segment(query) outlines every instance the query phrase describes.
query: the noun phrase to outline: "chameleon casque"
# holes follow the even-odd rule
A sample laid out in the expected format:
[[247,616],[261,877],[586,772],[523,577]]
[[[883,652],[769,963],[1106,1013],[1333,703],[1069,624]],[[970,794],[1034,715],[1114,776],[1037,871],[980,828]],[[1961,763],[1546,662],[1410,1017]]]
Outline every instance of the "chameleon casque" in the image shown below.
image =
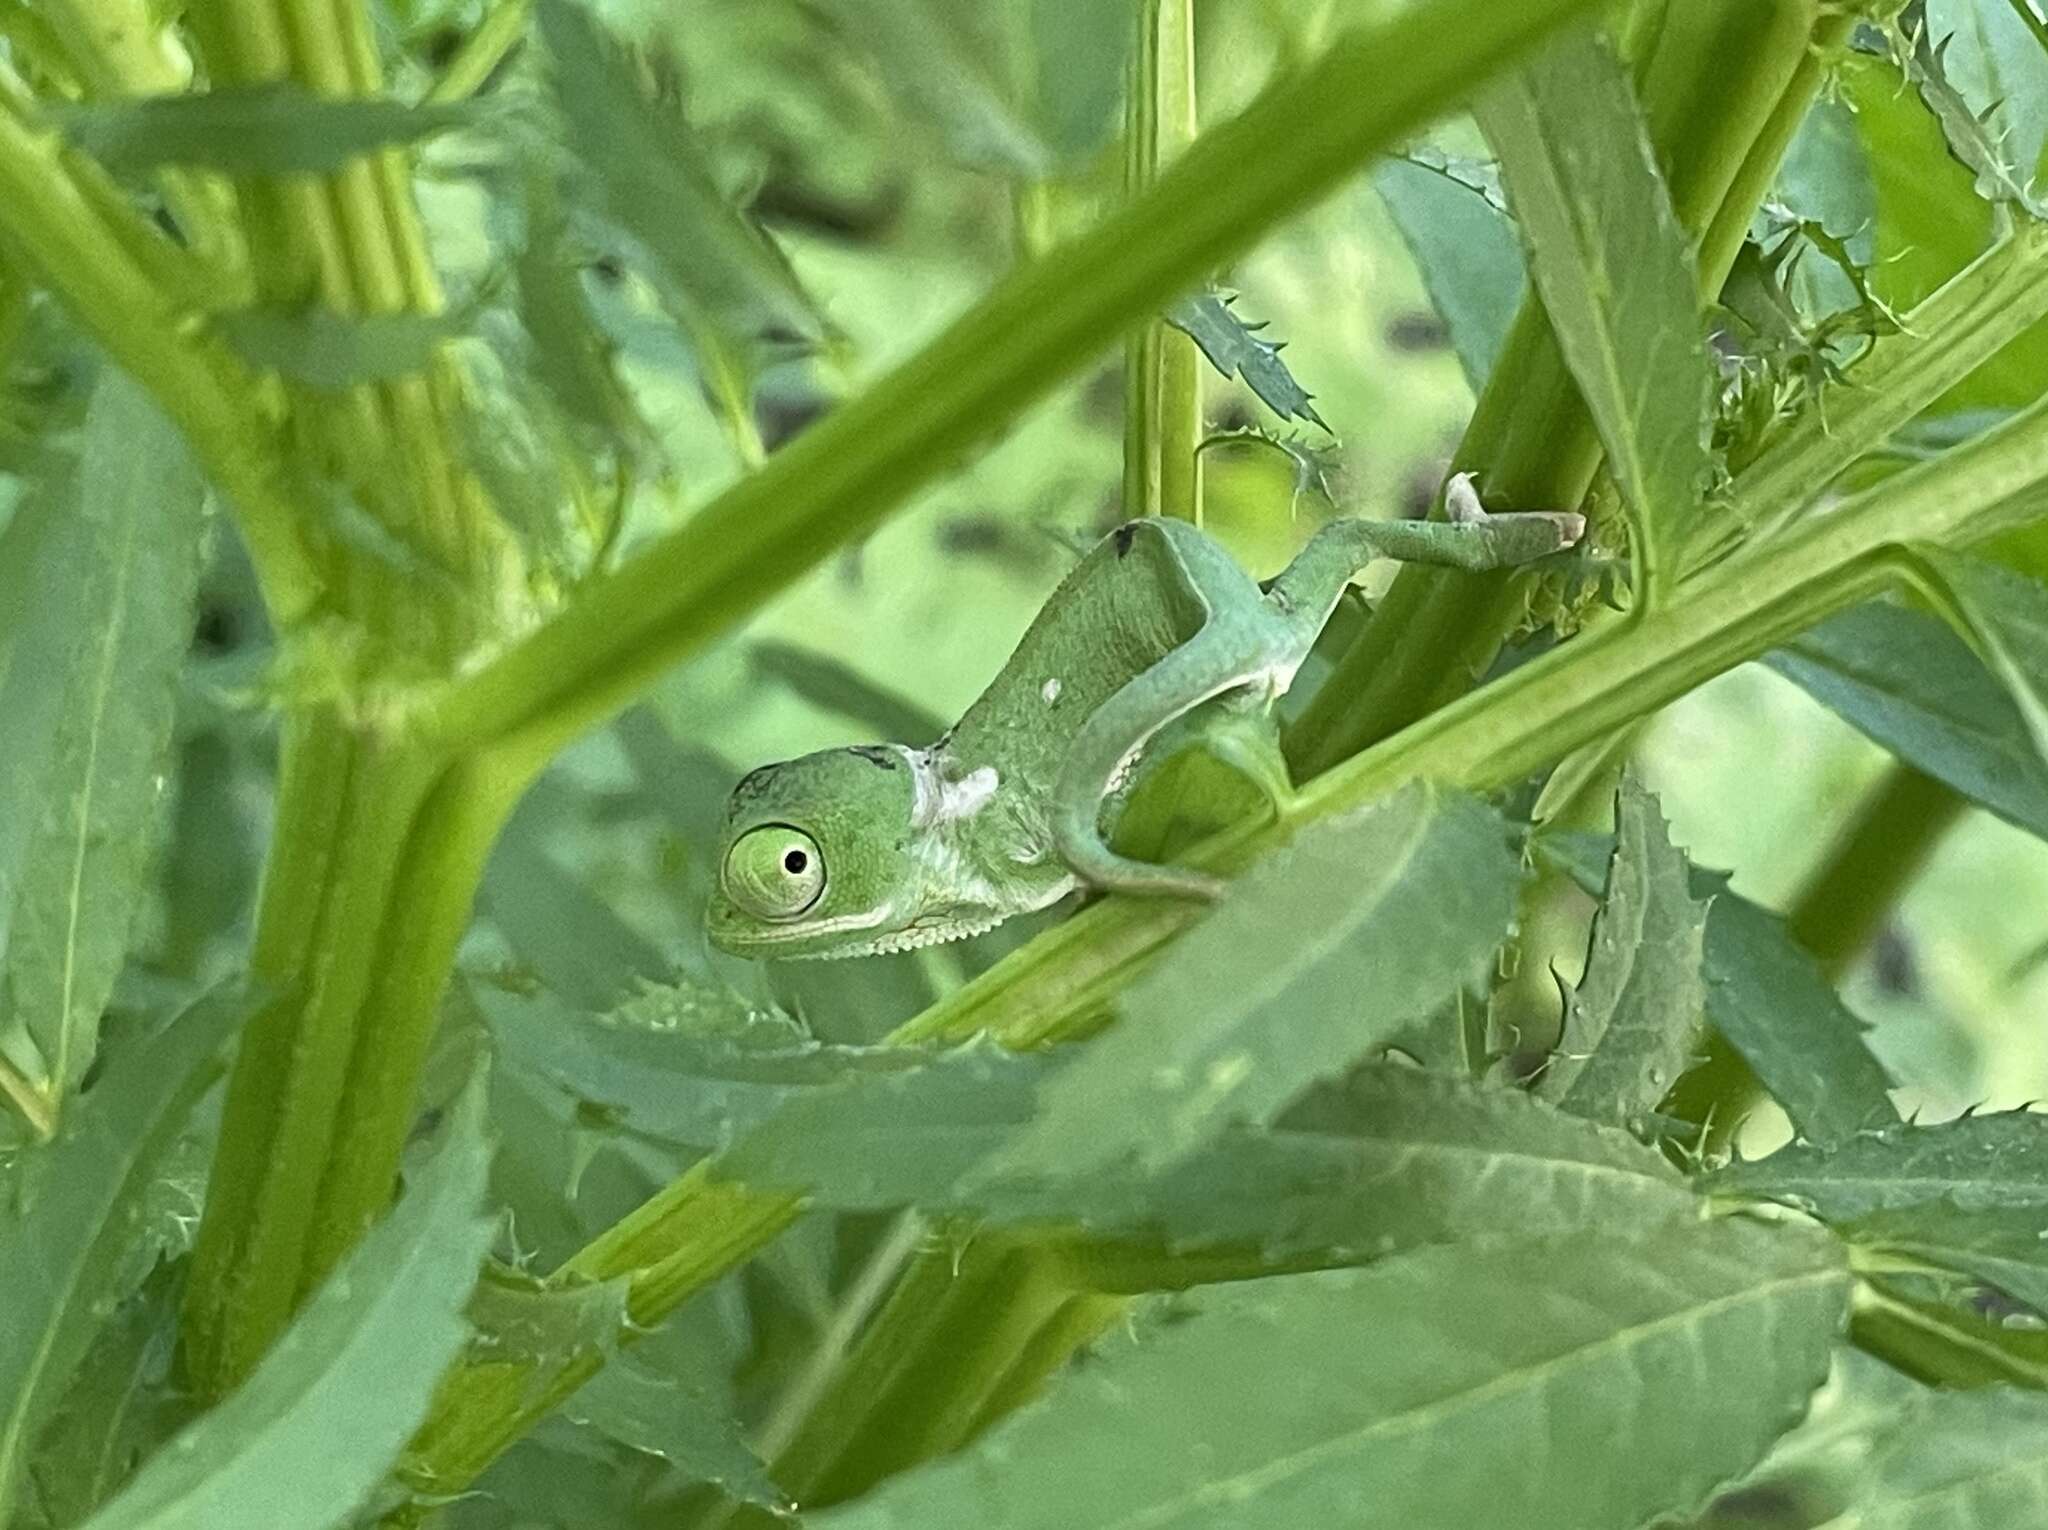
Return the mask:
[[901,951],[972,936],[1084,886],[1133,894],[1212,898],[1221,882],[1189,869],[1134,860],[1112,851],[1104,836],[1137,778],[1187,747],[1206,749],[1280,801],[1291,788],[1278,752],[1273,702],[1286,691],[1352,577],[1377,557],[1481,571],[1522,563],[1573,546],[1585,530],[1580,515],[1546,512],[1487,514],[1466,474],[1447,484],[1444,522],[1337,520],[1322,525],[1283,572],[1261,588],[1217,542],[1186,521],[1155,517],[1122,524],[1086,554],[1047,601],[1000,673],[951,730],[924,749],[891,743],[825,750],[751,771],[727,802],[707,931],[713,944],[733,954],[782,957],[847,956]]

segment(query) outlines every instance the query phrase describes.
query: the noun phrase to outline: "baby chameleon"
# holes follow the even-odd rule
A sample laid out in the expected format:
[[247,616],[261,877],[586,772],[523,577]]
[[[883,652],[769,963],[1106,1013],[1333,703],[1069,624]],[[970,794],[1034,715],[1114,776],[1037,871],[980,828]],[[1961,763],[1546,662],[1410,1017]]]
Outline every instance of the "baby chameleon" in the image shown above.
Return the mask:
[[1212,898],[1222,889],[1212,876],[1117,855],[1102,837],[1105,809],[1113,816],[1137,769],[1149,769],[1172,751],[1160,735],[1172,725],[1280,798],[1290,789],[1272,737],[1272,713],[1354,574],[1377,557],[1482,571],[1523,563],[1575,545],[1585,530],[1582,516],[1547,512],[1487,514],[1466,474],[1446,485],[1446,522],[1337,520],[1324,525],[1264,590],[1216,543],[1188,522],[1153,517],[1119,526],[1085,556],[1049,599],[998,676],[952,729],[926,749],[887,744],[826,750],[754,770],[733,789],[723,824],[719,883],[709,911],[709,937],[721,950],[760,957],[833,957],[901,951],[978,934],[1084,886],[1127,893]]

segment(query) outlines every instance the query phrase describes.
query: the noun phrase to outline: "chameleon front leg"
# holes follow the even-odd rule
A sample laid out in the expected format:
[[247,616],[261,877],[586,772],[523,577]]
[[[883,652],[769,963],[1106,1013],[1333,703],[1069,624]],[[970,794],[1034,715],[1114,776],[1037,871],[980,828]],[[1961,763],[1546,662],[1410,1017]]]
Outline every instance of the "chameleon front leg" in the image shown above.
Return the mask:
[[1220,879],[1189,869],[1148,863],[1120,855],[1103,842],[1099,829],[1100,807],[1127,760],[1170,723],[1221,694],[1259,681],[1283,658],[1274,642],[1274,625],[1266,613],[1258,611],[1211,619],[1194,637],[1125,684],[1082,727],[1069,750],[1053,794],[1053,832],[1059,855],[1089,885],[1129,894],[1214,899],[1226,886]]
[[1347,518],[1325,524],[1270,586],[1268,599],[1279,611],[1318,630],[1351,578],[1362,568],[1379,558],[1483,572],[1519,565],[1571,547],[1584,535],[1584,518],[1576,513],[1535,511],[1491,514],[1482,507],[1469,474],[1458,474],[1446,485],[1446,521],[1387,521]]

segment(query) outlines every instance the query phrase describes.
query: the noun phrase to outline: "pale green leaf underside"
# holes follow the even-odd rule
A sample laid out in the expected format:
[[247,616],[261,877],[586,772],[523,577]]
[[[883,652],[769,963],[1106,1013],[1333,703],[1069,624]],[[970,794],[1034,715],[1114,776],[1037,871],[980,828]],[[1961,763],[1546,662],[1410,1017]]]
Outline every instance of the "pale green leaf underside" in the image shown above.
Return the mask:
[[468,1334],[461,1312],[493,1232],[481,1210],[490,1152],[485,1135],[485,1093],[479,1076],[454,1109],[446,1137],[389,1214],[340,1265],[244,1383],[146,1464],[126,1489],[89,1521],[86,1530],[217,1530],[230,1525],[275,1525],[317,1530],[343,1523],[383,1477],[428,1408],[436,1384]]
[[1694,1508],[1714,1486],[1750,1468],[1803,1410],[1826,1370],[1845,1307],[1849,1280],[1833,1241],[1799,1228],[1723,1222],[1664,1227],[1643,1237],[1500,1243],[1423,1251],[1363,1271],[1270,1278],[1210,1296],[1192,1320],[1107,1344],[1104,1353],[959,1456],[897,1478],[854,1506],[814,1517],[821,1530],[869,1530],[910,1525],[1002,1525],[1013,1530],[1237,1530],[1243,1527],[1380,1524],[1411,1530],[1463,1530],[1499,1522],[1508,1504],[1516,1530],[1636,1530],[1659,1512]]
[[1709,465],[1707,441],[1714,381],[1705,351],[1691,241],[1679,224],[1653,160],[1626,71],[1595,33],[1581,30],[1561,35],[1481,95],[1477,114],[1499,159],[1510,200],[1528,247],[1530,268],[1560,348],[1593,418],[1630,515],[1639,587],[1651,588],[1668,576],[1668,531],[1690,512],[1703,487]]

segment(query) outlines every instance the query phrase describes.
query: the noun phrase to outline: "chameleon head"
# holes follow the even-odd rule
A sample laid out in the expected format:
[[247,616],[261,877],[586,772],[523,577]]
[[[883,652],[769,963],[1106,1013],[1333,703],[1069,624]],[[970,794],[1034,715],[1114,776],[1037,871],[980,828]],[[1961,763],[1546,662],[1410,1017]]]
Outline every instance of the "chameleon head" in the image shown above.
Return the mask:
[[919,943],[905,937],[920,911],[913,895],[919,883],[915,852],[919,754],[894,745],[827,750],[756,770],[741,780],[728,802],[720,844],[719,876],[707,918],[711,943],[736,955],[787,957],[853,954]]

